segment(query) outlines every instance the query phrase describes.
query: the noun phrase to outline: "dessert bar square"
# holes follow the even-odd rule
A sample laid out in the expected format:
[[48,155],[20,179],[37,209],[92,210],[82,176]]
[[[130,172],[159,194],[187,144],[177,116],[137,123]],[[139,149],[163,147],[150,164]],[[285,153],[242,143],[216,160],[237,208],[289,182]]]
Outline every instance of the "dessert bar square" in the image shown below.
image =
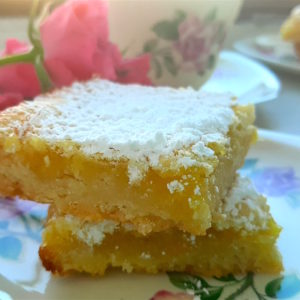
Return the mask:
[[175,89],[164,87],[149,87],[134,85],[123,85],[99,79],[94,79],[38,97],[33,101],[29,101],[3,111],[0,115],[0,196],[17,196],[54,205],[59,214],[69,214],[92,222],[104,219],[108,219],[123,223],[130,221],[135,230],[143,235],[173,227],[197,235],[204,235],[213,222],[220,219],[221,200],[233,183],[236,170],[241,167],[251,142],[256,138],[256,131],[252,124],[254,120],[254,106],[238,106],[231,95],[223,94],[210,94],[189,88]]

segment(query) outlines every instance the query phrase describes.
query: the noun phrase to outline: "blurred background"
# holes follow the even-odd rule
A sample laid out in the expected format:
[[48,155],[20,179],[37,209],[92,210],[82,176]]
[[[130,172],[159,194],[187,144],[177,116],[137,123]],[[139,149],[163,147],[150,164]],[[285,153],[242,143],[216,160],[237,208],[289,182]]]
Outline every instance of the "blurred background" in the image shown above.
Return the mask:
[[[289,68],[283,67],[279,64],[269,63],[262,58],[251,55],[247,55],[246,51],[240,51],[236,44],[246,39],[251,39],[256,42],[259,36],[271,34],[279,36],[280,27],[287,18],[293,7],[300,4],[300,0],[244,0],[242,8],[235,24],[227,35],[223,51],[224,50],[236,51],[261,63],[272,71],[279,80],[281,84],[281,90],[277,98],[271,101],[256,104],[257,118],[256,123],[259,127],[286,133],[300,135],[300,59],[297,67]],[[14,37],[23,40],[27,40],[26,26],[27,22],[26,17],[29,12],[31,0],[0,0],[0,48],[3,49],[5,41],[8,37]],[[269,48],[268,42],[270,41],[261,40],[265,47]],[[226,6],[226,0],[220,0]],[[284,58],[289,60],[289,57]]]
[[[269,13],[288,14],[292,7],[293,7],[300,3],[300,0],[245,0],[240,16],[240,19],[252,17],[250,16],[259,12],[262,13]],[[27,15],[29,11],[32,0],[0,0],[0,16],[18,16]],[[227,0],[221,0],[225,5]],[[40,0],[42,2],[46,0]]]

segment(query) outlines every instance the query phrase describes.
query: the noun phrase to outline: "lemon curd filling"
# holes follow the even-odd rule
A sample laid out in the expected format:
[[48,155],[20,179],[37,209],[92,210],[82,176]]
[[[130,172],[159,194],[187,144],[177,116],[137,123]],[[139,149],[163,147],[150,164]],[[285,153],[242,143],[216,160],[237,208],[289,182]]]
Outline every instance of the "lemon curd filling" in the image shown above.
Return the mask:
[[193,236],[174,229],[161,232],[152,233],[147,237],[124,231],[119,231],[111,235],[107,235],[102,244],[91,247],[80,239],[72,237],[70,228],[61,220],[57,219],[46,227],[44,234],[44,243],[40,250],[40,255],[45,267],[53,272],[62,274],[74,271],[103,275],[108,267],[116,267],[128,272],[137,271],[151,273],[167,271],[185,271],[210,276],[221,276],[230,273],[238,274],[247,272],[272,273],[277,273],[282,270],[281,259],[274,245],[280,231],[274,222],[270,222],[268,230],[246,234],[228,229],[223,231],[209,230],[207,236]]
[[177,90],[166,88],[154,88],[135,86],[124,86],[104,81],[95,80],[87,83],[78,83],[73,86],[5,111],[0,116],[0,179],[3,183],[0,187],[0,194],[4,196],[17,196],[41,202],[52,203],[60,214],[70,214],[86,220],[96,221],[104,218],[122,222],[130,222],[138,232],[145,234],[173,227],[198,235],[203,235],[215,219],[219,219],[221,200],[231,186],[237,169],[242,165],[248,149],[256,134],[253,125],[254,115],[253,106],[236,106],[229,96],[209,95],[187,89]]
[[55,273],[65,274],[74,271],[103,275],[108,267],[116,267],[128,272],[137,271],[141,272],[154,273],[165,271],[185,271],[208,276],[222,276],[232,272],[237,274],[249,272],[277,273],[282,270],[281,258],[275,246],[280,229],[269,213],[269,209],[264,198],[256,193],[248,180],[237,178],[234,186],[225,199],[223,208],[224,220],[215,222],[205,236],[197,236],[171,228],[157,232],[153,232],[145,236],[135,231],[131,224],[117,222],[109,220],[104,220],[97,222],[88,222],[70,215],[58,215],[56,210],[52,207],[49,213],[49,218],[43,236],[43,241],[39,252],[43,263],[45,267]]

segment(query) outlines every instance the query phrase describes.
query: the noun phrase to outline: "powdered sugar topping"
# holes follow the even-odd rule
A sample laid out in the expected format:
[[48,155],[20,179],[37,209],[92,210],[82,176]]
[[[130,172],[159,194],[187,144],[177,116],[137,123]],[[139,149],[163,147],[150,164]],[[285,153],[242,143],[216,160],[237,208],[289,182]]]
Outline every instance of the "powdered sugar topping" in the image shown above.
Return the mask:
[[184,185],[177,180],[173,180],[173,181],[167,184],[167,187],[170,193],[172,194],[176,192],[180,192],[184,191]]
[[227,196],[224,201],[224,205],[222,209],[224,218],[221,222],[216,224],[216,228],[221,229],[232,228],[237,229],[242,229],[250,231],[256,230],[267,229],[268,221],[270,217],[269,210],[268,206],[264,197],[257,193],[252,183],[249,179],[238,176],[231,190]]
[[78,238],[78,239],[87,244],[91,247],[94,245],[101,245],[106,236],[106,234],[113,234],[113,233],[118,227],[117,223],[113,221],[109,220],[105,220],[101,222],[97,223],[92,223],[84,222],[86,223],[81,223],[79,219],[70,215],[66,215],[65,218],[66,222],[72,224],[76,223],[77,227],[72,227],[72,234]]
[[[100,154],[109,159],[118,159],[122,157],[135,161],[147,159],[150,165],[158,165],[160,155],[167,155],[178,149],[192,145],[192,152],[198,157],[214,155],[213,150],[206,146],[208,142],[222,143],[227,140],[227,133],[234,118],[234,113],[231,108],[233,101],[229,95],[210,94],[189,88],[175,89],[164,87],[147,87],[136,85],[122,85],[99,79],[94,79],[84,83],[75,83],[69,88],[65,88],[46,95],[37,97],[36,101],[24,103],[9,110],[20,111],[25,114],[26,122],[14,123],[20,135],[27,136],[39,136],[51,144],[70,140],[78,144],[87,155]],[[182,157],[183,164],[188,165],[194,162],[190,157]]]

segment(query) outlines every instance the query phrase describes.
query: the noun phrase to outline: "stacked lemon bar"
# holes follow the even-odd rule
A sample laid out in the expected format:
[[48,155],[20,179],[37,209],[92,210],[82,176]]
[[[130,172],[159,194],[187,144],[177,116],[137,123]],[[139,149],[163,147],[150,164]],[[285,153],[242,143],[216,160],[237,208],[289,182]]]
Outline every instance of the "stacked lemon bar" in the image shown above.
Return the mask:
[[76,271],[103,275],[108,267],[117,267],[127,271],[142,271],[153,273],[164,271],[186,271],[206,275],[220,276],[230,273],[260,272],[275,273],[282,269],[281,259],[275,245],[280,229],[271,216],[265,198],[256,192],[248,179],[239,177],[236,172],[242,165],[250,145],[256,138],[256,131],[253,125],[254,111],[252,106],[238,106],[230,95],[210,94],[190,89],[174,89],[163,87],[147,87],[135,85],[122,85],[99,79],[94,79],[38,97],[34,100],[6,110],[0,114],[0,195],[5,196],[16,196],[50,204],[48,216],[39,253],[45,267],[55,273],[63,274]]

